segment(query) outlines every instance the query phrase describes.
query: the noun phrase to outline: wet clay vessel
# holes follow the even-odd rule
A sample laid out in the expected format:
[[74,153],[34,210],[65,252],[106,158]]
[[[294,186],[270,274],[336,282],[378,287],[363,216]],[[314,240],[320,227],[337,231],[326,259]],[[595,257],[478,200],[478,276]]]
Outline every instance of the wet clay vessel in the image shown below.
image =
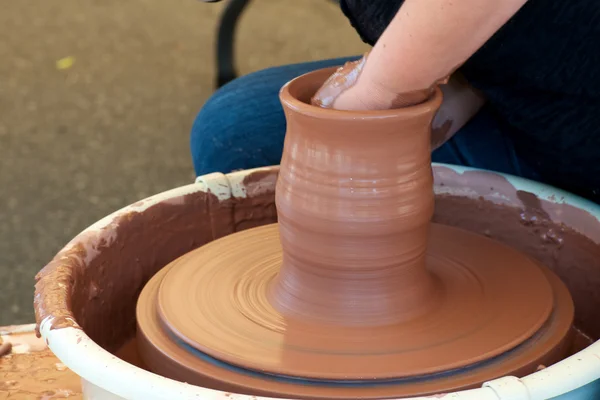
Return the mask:
[[542,365],[551,365],[567,355],[571,345],[574,308],[568,290],[556,275],[533,259],[497,241],[457,228],[431,223],[434,209],[433,180],[430,157],[430,124],[442,98],[440,90],[421,104],[398,110],[356,113],[317,108],[309,104],[310,98],[332,70],[321,70],[295,79],[280,91],[288,126],[276,193],[278,223],[241,231],[222,238],[181,256],[152,278],[141,293],[137,307],[138,341],[142,360],[149,370],[186,382],[253,394],[305,398],[384,398],[430,394],[473,387],[500,376],[529,374]]

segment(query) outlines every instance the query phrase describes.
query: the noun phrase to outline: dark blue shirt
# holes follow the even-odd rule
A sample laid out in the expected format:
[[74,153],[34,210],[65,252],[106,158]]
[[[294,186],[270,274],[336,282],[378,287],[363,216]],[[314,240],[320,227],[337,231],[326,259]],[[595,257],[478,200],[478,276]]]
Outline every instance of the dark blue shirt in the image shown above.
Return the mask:
[[[529,0],[519,12],[504,26],[475,54],[464,65],[460,70],[470,83],[483,92],[498,118],[503,134],[508,135],[514,143],[518,156],[546,182],[600,202],[600,0]],[[342,9],[365,42],[374,45],[401,5],[402,0],[341,0]]]

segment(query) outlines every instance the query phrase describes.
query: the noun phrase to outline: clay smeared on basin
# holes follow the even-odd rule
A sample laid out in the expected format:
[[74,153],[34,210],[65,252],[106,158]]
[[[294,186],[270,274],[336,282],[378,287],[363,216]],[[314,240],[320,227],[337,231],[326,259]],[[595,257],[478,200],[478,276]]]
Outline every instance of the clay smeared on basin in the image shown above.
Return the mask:
[[248,198],[221,200],[211,192],[198,191],[153,205],[142,211],[130,211],[118,216],[101,228],[83,233],[77,237],[55,256],[53,260],[36,275],[36,285],[34,303],[37,325],[46,320],[51,321],[53,330],[68,327],[82,328],[90,338],[109,351],[116,351],[135,334],[135,307],[140,291],[153,275],[171,261],[190,251],[215,239],[236,231],[272,222],[277,217],[272,193],[261,188],[274,186],[273,177],[258,173],[244,183]]

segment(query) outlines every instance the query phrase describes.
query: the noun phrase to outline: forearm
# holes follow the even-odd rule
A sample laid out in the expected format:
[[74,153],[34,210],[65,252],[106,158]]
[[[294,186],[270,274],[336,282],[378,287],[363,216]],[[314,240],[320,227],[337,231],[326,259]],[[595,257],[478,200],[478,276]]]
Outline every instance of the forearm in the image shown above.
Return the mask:
[[426,89],[438,83],[442,83],[448,77],[473,54],[505,23],[522,7],[526,0],[406,0],[371,52],[362,74],[367,79],[384,90],[402,93]]
[[438,148],[448,140],[460,129],[481,109],[485,102],[484,96],[478,91],[469,85],[467,81],[457,72],[449,79],[448,83],[441,86],[444,97],[443,102],[432,123],[432,150]]

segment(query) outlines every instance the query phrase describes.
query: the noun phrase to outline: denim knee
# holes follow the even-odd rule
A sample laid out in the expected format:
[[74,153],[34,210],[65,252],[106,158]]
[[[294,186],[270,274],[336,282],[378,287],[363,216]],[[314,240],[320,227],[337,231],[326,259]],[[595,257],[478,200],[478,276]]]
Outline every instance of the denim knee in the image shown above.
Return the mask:
[[287,80],[283,77],[279,77],[270,70],[264,70],[238,78],[220,89],[206,102],[195,119],[191,134],[191,149],[193,162],[196,174],[201,175],[214,172],[226,173],[235,170],[278,164],[280,159],[285,131],[285,120],[278,96],[280,88]]
[[245,169],[278,164],[281,157],[285,132],[285,118],[278,94],[284,84],[295,77],[316,69],[340,65],[347,61],[357,59],[357,57],[350,57],[296,64],[270,68],[249,74],[234,80],[217,91],[206,103],[199,113],[194,123],[191,134],[191,148],[194,167],[197,175],[215,172],[228,172],[238,169]]

